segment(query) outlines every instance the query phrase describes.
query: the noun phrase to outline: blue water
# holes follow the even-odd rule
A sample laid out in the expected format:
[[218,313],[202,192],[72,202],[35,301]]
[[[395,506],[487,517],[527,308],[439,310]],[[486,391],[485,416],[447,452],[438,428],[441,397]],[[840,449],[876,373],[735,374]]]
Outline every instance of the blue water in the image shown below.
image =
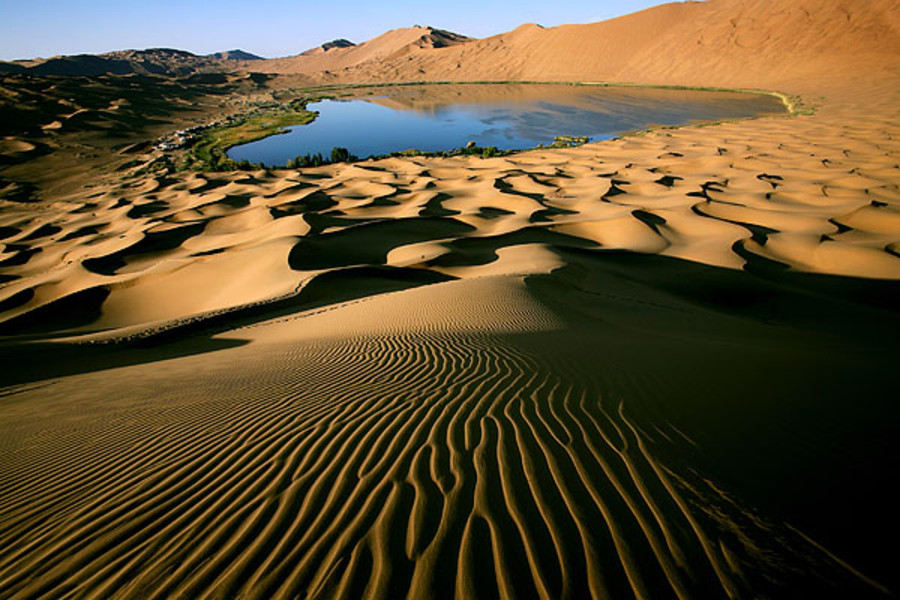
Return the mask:
[[232,148],[227,155],[233,159],[279,167],[297,155],[320,153],[327,157],[333,147],[342,147],[361,158],[412,149],[429,152],[453,150],[474,141],[477,146],[495,146],[504,150],[530,148],[543,144],[551,144],[556,136],[586,136],[596,141],[656,125],[681,125],[701,120],[718,120],[751,116],[784,111],[781,103],[775,98],[753,94],[667,90],[652,90],[550,85],[493,85],[415,86],[419,89],[396,88],[365,99],[327,100],[309,104],[308,108],[320,114],[312,124],[291,127],[288,132]]

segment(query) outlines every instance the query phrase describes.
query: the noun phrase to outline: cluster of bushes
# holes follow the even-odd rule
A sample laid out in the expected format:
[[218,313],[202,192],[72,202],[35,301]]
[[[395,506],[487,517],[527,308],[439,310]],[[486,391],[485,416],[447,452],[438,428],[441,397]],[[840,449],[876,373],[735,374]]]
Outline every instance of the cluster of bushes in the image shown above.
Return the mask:
[[467,156],[474,155],[479,155],[483,158],[489,158],[503,155],[504,153],[495,146],[480,147],[474,144],[470,144],[456,151],[451,152],[451,155],[463,155]]
[[295,169],[309,167],[313,167],[342,162],[352,162],[359,159],[350,153],[348,149],[340,147],[333,147],[329,157],[325,157],[320,153],[309,153],[289,159],[286,164],[287,168]]
[[[434,157],[477,156],[488,158],[504,156],[514,152],[499,149],[495,146],[480,147],[470,142],[467,146],[447,151],[425,152],[415,149],[394,152],[369,157],[374,160],[395,157],[409,157],[413,156]],[[215,171],[250,170],[259,168],[261,166],[244,160],[238,162],[227,157],[219,147],[205,147],[201,144],[194,156],[195,162],[194,167]],[[358,157],[350,153],[347,148],[333,147],[329,155],[318,153],[310,153],[296,156],[286,162],[286,168],[295,169],[320,166],[344,162],[359,161]],[[557,138],[554,147],[561,147],[583,143],[588,138]]]
[[258,170],[261,166],[246,160],[236,161],[225,156],[219,152],[210,153],[203,157],[199,157],[195,155],[188,155],[183,163],[182,168],[198,170],[221,172],[226,172],[238,170],[245,171]]
[[560,145],[558,146],[568,147],[586,144],[590,141],[590,138],[586,136],[555,136],[554,141],[554,146]]
[[374,160],[388,158],[420,156],[425,157],[440,157],[469,156],[479,156],[483,158],[489,158],[503,156],[513,153],[515,151],[501,150],[494,146],[480,147],[470,142],[467,146],[447,151],[426,152],[415,149],[393,152],[386,154],[373,156],[369,157]]
[[[213,171],[254,170],[262,167],[246,160],[236,161],[227,157],[222,149],[214,144],[201,144],[196,145],[194,152],[187,157],[185,167]],[[448,151],[424,152],[414,149],[369,157],[375,159],[394,157],[424,156],[431,157],[474,156],[485,158],[503,156],[510,153],[494,146],[480,147],[471,143],[464,147]],[[295,169],[320,166],[344,162],[359,161],[358,157],[350,153],[347,148],[333,147],[329,155],[318,153],[310,153],[296,156],[286,162],[286,168]]]
[[[259,169],[261,165],[254,164],[245,159],[240,161],[232,161],[234,170],[250,171]],[[224,170],[232,170],[227,168]]]

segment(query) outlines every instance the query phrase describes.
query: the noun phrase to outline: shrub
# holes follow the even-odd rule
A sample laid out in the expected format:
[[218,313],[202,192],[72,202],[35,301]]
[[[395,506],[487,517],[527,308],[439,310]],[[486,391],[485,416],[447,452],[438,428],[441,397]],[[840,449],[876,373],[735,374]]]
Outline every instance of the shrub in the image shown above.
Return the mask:
[[346,162],[351,160],[354,158],[350,153],[348,149],[340,147],[333,147],[331,151],[331,163]]

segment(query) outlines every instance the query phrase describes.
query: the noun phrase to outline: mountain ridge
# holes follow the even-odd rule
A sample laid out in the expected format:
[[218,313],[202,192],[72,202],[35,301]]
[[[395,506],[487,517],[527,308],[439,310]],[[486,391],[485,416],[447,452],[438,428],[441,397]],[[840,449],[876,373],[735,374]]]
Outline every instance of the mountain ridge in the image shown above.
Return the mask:
[[207,72],[235,71],[234,64],[264,60],[263,58],[242,50],[235,49],[204,55],[198,55],[188,51],[172,48],[158,47],[154,48],[117,50],[98,54],[86,54],[64,55],[28,60],[8,62],[0,62],[0,72],[61,76],[84,76],[141,74],[146,75],[181,76]]

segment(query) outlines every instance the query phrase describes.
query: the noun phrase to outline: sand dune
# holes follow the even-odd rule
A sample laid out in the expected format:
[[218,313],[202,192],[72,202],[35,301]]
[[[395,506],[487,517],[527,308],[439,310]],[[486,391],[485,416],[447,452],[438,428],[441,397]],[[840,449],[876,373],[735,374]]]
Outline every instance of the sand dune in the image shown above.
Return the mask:
[[[327,270],[362,265],[388,265],[429,269],[466,278],[466,270],[501,260],[496,250],[526,245],[619,249],[661,254],[728,267],[789,268],[812,272],[883,278],[900,278],[900,263],[890,245],[896,241],[899,173],[892,155],[880,150],[880,140],[890,141],[883,122],[853,139],[842,126],[822,119],[795,118],[718,125],[713,140],[709,128],[659,132],[575,149],[532,152],[500,159],[409,159],[402,170],[372,170],[373,162],[306,170],[247,174],[169,175],[134,186],[129,182],[87,199],[71,198],[55,216],[30,218],[25,208],[5,213],[0,269],[7,280],[0,292],[2,326],[7,333],[27,333],[33,321],[28,314],[41,309],[43,324],[66,297],[92,288],[108,290],[99,315],[72,330],[87,331],[179,320],[297,293],[305,280]],[[793,149],[782,145],[785,128],[812,149],[802,164],[792,163]],[[174,302],[162,302],[180,282],[206,281]],[[846,145],[869,169],[865,176],[844,161]],[[221,272],[243,273],[250,263],[256,265],[251,280],[218,277]],[[430,244],[417,262],[403,247]],[[550,166],[546,173],[535,172],[535,164]]]
[[409,28],[395,29],[358,45],[337,44],[329,47],[319,47],[292,57],[255,61],[244,66],[255,72],[296,73],[319,73],[326,75],[345,71],[362,64],[372,64],[395,60],[405,60],[408,56],[417,54],[427,50],[450,47],[467,42],[469,38],[454,33],[423,26],[416,26]]
[[447,47],[420,49],[394,61],[384,57],[347,64],[336,54],[331,62],[314,63],[302,57],[253,62],[254,71],[310,74],[321,78],[325,68],[342,81],[527,80],[554,81],[620,81],[662,84],[745,87],[821,87],[823,81],[868,80],[852,68],[858,67],[890,77],[900,51],[900,27],[894,0],[875,0],[862,4],[845,0],[805,0],[787,5],[769,0],[714,0],[666,4],[606,22],[545,28],[526,24],[511,32]]
[[[590,348],[604,348],[603,370],[584,362],[565,324],[520,277],[490,277],[439,284],[264,322],[226,334],[251,344],[222,352],[112,370],[8,389],[4,401],[5,435],[0,582],[9,597],[39,597],[74,588],[80,595],[169,597],[424,596],[584,597],[589,596],[740,596],[794,586],[811,594],[836,587],[866,596],[880,591],[789,529],[752,512],[680,463],[698,444],[662,416],[666,400],[687,390],[700,405],[716,398],[679,375],[681,360],[647,378],[627,367],[651,336],[640,334],[627,343],[607,324],[592,324]],[[663,324],[673,308],[688,309],[688,320],[709,336],[728,319],[671,299],[644,315],[646,323]],[[753,345],[733,350],[755,368],[780,359],[757,357]],[[706,354],[718,344],[712,339],[679,344],[683,352]],[[626,289],[601,278],[611,306]],[[844,386],[843,366],[833,372],[837,386]],[[781,342],[798,343],[802,337],[792,333]],[[793,376],[783,386],[802,386]],[[554,302],[567,301],[557,289]]]
[[[28,383],[4,388],[0,585],[13,598],[51,597],[71,588],[86,596],[214,597],[503,596],[567,597],[750,596],[765,591],[882,596],[885,573],[856,526],[848,533],[821,499],[823,493],[857,499],[859,462],[788,496],[802,508],[785,507],[780,463],[799,471],[840,461],[832,449],[862,439],[880,448],[886,434],[850,419],[847,406],[863,376],[877,389],[893,389],[890,342],[880,336],[893,328],[896,277],[894,172],[879,166],[878,150],[858,142],[852,149],[871,169],[858,174],[828,144],[845,145],[840,127],[816,125],[809,134],[826,160],[790,161],[793,149],[778,147],[785,127],[804,133],[805,120],[770,120],[665,132],[566,150],[534,152],[498,159],[404,159],[294,171],[165,176],[59,202],[57,210],[35,219],[28,206],[3,214],[3,332],[22,341],[65,335],[91,340],[140,338],[181,331],[170,350],[151,350],[135,366],[119,367],[103,346],[79,347],[80,358],[66,358],[65,344],[39,349],[46,365],[20,368]],[[828,399],[790,417],[783,435],[740,429],[756,412],[758,372],[778,373],[774,403],[812,395]],[[841,286],[830,282],[815,299],[793,290],[810,288],[801,271],[875,276],[869,296],[831,299]],[[701,261],[708,284],[669,265],[663,276],[642,263],[607,271],[621,259],[615,248]],[[219,352],[189,351],[191,326],[218,329]],[[27,345],[8,346],[7,365],[32,362]],[[730,442],[750,449],[745,476]],[[889,411],[877,394],[866,400],[866,411]],[[648,273],[649,287],[634,287],[639,273]],[[887,514],[870,500],[871,520]],[[665,277],[694,284],[666,288]]]
[[[416,32],[391,32],[374,45],[333,49],[295,60],[253,62],[275,70],[334,69],[308,78],[349,82],[400,79],[582,79],[773,88],[801,98],[814,113],[653,131],[571,149],[539,150],[492,159],[407,157],[298,170],[141,175],[128,170],[41,203],[1,202],[0,246],[0,596],[11,598],[637,597],[891,597],[899,587],[891,552],[897,515],[890,489],[897,472],[896,344],[900,270],[900,56],[896,2],[717,0],[668,5],[605,23],[545,29],[531,25],[497,37],[440,48],[413,47]],[[37,149],[3,138],[2,152],[26,156]],[[431,103],[426,89],[412,104]]]

